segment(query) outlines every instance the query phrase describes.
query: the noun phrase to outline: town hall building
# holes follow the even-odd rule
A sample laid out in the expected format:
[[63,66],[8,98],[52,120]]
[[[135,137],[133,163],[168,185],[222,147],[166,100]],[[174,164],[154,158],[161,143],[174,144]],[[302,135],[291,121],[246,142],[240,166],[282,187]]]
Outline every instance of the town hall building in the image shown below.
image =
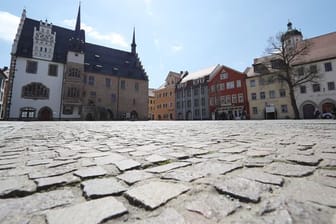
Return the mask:
[[110,48],[86,42],[85,37],[85,31],[80,28],[80,9],[79,7],[75,29],[73,30],[53,25],[47,21],[38,21],[26,17],[26,10],[23,11],[17,33],[12,47],[10,71],[6,113],[6,119],[11,120],[118,120],[123,119],[146,120],[148,116],[148,77],[143,67],[136,51],[135,30],[133,30],[133,39],[130,52]]

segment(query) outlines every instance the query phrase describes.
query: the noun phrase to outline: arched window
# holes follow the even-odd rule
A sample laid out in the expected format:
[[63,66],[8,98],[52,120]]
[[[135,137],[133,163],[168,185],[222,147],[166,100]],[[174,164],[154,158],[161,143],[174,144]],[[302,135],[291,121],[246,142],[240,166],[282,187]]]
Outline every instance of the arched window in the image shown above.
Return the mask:
[[49,88],[48,88],[41,83],[36,83],[34,82],[22,87],[22,98],[37,99],[48,99],[49,97]]
[[71,77],[75,77],[80,78],[80,70],[76,68],[70,68],[68,72],[68,76]]

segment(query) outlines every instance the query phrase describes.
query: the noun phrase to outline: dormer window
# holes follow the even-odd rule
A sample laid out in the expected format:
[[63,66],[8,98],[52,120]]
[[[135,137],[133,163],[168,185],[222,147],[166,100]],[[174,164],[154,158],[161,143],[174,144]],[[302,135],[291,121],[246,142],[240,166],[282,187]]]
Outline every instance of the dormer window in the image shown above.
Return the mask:
[[95,59],[99,59],[100,57],[100,55],[96,54],[94,55]]

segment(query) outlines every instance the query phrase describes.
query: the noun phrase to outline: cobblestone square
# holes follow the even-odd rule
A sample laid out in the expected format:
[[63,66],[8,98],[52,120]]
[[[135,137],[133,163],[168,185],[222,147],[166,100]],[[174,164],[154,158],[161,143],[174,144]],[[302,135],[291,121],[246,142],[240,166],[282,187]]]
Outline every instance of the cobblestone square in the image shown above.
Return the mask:
[[237,121],[109,122],[0,122],[0,223],[27,223],[31,224],[60,223],[182,223],[210,223],[336,223],[336,120],[276,120],[274,121]]

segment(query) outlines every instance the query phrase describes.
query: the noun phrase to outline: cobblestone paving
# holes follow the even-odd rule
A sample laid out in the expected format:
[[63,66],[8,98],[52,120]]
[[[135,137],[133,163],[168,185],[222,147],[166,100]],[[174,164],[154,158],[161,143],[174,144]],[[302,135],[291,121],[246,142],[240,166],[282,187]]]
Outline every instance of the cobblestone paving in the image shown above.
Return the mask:
[[317,120],[311,121],[252,121],[154,122],[0,122],[0,223],[39,224],[90,223],[172,223],[176,224],[247,223],[312,223],[336,223],[336,121]]

